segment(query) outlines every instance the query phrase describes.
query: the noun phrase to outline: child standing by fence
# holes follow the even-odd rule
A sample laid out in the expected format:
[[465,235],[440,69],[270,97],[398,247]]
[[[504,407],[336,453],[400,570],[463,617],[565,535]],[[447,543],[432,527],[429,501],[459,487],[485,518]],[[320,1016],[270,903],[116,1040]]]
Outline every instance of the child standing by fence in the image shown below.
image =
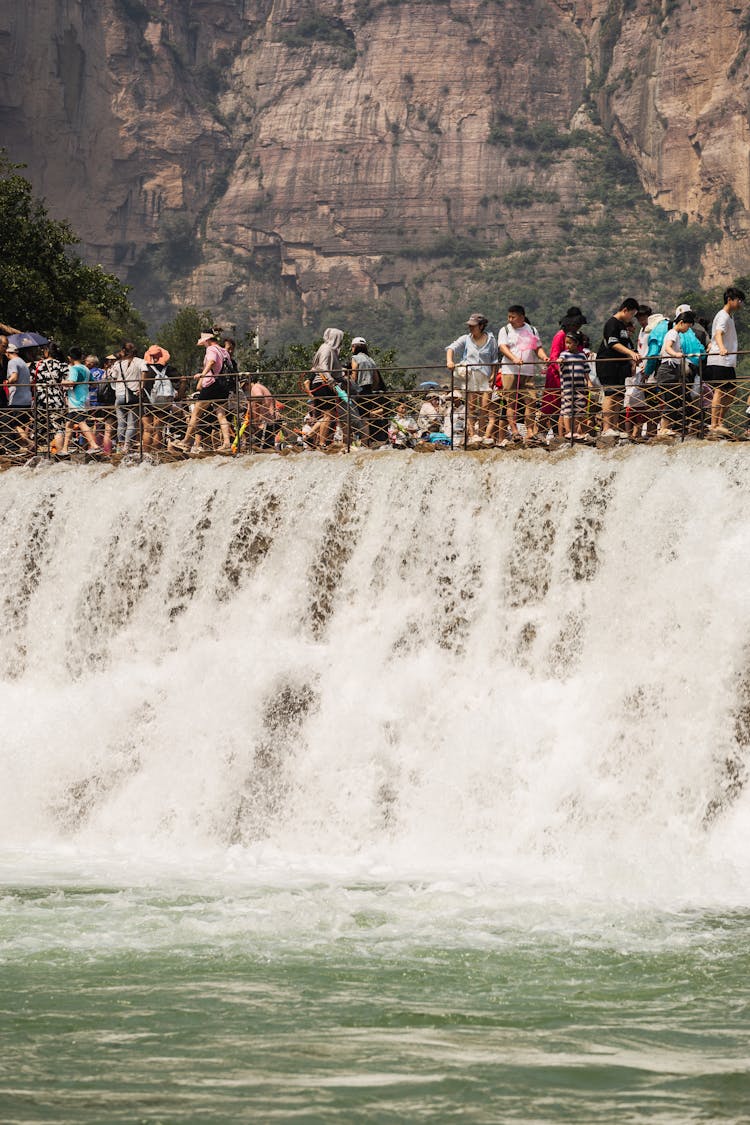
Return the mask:
[[584,426],[587,408],[587,393],[589,385],[589,362],[583,350],[582,336],[577,331],[569,330],[565,336],[565,349],[558,357],[561,385],[561,415],[564,437],[584,438],[585,434]]

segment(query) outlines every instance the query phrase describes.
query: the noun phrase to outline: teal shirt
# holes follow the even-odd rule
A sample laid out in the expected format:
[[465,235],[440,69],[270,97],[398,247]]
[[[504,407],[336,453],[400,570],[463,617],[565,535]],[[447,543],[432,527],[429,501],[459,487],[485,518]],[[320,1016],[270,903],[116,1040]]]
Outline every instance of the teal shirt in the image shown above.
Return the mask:
[[89,370],[84,364],[76,363],[69,366],[68,380],[77,383],[74,387],[68,389],[68,410],[73,411],[86,411],[88,404],[88,390]]
[[688,328],[686,332],[682,334],[682,350],[684,355],[688,357],[688,361],[691,366],[697,367],[700,363],[701,356],[705,355],[705,349],[696,336],[692,328]]

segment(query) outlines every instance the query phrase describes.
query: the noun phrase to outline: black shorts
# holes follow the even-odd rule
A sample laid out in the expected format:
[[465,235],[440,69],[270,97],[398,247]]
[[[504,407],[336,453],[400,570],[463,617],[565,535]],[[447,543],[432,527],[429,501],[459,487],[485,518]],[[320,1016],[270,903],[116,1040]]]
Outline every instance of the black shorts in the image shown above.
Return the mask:
[[27,426],[31,423],[32,413],[29,408],[21,407],[16,408],[11,406],[8,411],[8,421],[14,426]]
[[729,367],[707,364],[704,378],[714,390],[718,390],[724,393],[733,393],[736,389],[737,383],[736,370],[735,366]]
[[212,382],[209,386],[203,385],[197,395],[197,401],[225,401],[228,396],[228,392],[223,383]]
[[[605,394],[610,394],[619,389],[624,394],[625,380],[632,372],[630,365],[624,366],[620,364],[611,362],[596,362],[596,373],[600,383],[605,390]],[[607,390],[612,387],[612,392]]]
[[311,387],[311,392],[316,404],[322,409],[328,411],[332,410],[338,399],[335,389],[330,384],[319,384]]
[[75,411],[69,411],[66,417],[68,422],[73,423],[86,423],[90,417],[88,410],[77,410]]

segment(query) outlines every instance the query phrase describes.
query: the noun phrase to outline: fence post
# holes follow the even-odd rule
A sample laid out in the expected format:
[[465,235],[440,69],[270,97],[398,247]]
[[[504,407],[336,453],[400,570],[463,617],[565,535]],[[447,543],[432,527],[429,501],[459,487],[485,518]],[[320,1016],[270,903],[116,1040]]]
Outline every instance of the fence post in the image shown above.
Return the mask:
[[464,410],[465,416],[463,442],[464,452],[468,447],[468,435],[469,427],[471,423],[468,397],[469,365],[464,365]]
[[351,398],[352,388],[351,379],[347,379],[347,388],[348,388],[346,409],[347,425],[346,451],[350,454],[351,448]]
[[454,400],[455,378],[455,368],[451,368],[450,373],[450,398],[449,402],[450,418],[450,427],[451,431],[450,438],[450,448],[452,452],[454,449]]
[[703,369],[699,364],[699,401],[700,405],[699,412],[699,436],[702,441],[705,437],[705,411],[704,396],[703,373]]
[[142,463],[143,457],[143,402],[144,384],[143,373],[139,374],[138,409],[138,425],[139,431],[138,435],[139,443],[139,463]]
[[35,457],[38,453],[38,399],[36,387],[34,387],[33,408],[33,426],[34,432],[33,453]]
[[686,411],[687,405],[687,401],[686,397],[687,393],[686,383],[687,373],[687,358],[683,355],[681,361],[681,382],[682,404],[681,435],[681,442],[685,441],[687,425]]
[[[570,445],[572,449],[575,443],[574,438],[576,419],[576,395],[575,372],[573,372],[571,395],[570,438]],[[563,389],[562,382],[562,366],[558,361],[558,378],[560,385],[560,417],[562,417]]]
[[235,392],[235,405],[236,409],[235,418],[235,437],[237,440],[237,450],[239,453],[239,444],[240,416],[239,382],[239,372],[234,372]]

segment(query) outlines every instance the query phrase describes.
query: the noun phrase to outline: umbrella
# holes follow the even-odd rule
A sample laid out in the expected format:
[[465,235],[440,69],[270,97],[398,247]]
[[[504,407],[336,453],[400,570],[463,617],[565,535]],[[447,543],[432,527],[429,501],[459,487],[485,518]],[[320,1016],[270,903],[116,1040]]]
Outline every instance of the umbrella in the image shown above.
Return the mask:
[[8,337],[8,343],[18,348],[24,348],[41,346],[47,343],[49,339],[34,332],[15,333]]
[[436,388],[440,385],[434,381],[425,381],[419,383],[419,388]]

